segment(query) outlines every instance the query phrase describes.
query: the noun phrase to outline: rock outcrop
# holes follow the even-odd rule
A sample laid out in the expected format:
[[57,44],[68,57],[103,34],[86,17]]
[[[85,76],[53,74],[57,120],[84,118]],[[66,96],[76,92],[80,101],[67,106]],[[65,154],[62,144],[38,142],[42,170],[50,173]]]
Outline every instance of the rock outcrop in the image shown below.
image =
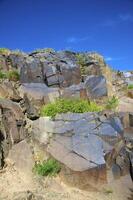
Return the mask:
[[[23,173],[32,174],[32,168],[35,162],[36,153],[41,154],[41,159],[36,161],[42,161],[51,156],[60,162],[62,166],[60,175],[63,181],[72,185],[83,189],[90,188],[96,189],[99,185],[107,182],[107,170],[112,169],[115,179],[129,172],[129,168],[133,167],[132,142],[132,138],[124,135],[124,128],[133,127],[133,102],[132,91],[129,92],[128,97],[123,97],[128,90],[124,89],[128,86],[122,73],[114,73],[105,62],[103,57],[96,53],[77,53],[66,51],[56,52],[52,50],[42,50],[33,52],[29,54],[8,51],[8,53],[0,55],[1,80],[0,81],[0,167],[4,166],[6,161],[13,163],[17,169]],[[104,100],[114,95],[120,97],[118,113],[108,111],[104,112],[72,113],[68,113],[56,115],[54,119],[47,117],[40,117],[40,109],[42,106],[52,102],[59,98],[70,99],[78,99],[95,100],[104,104]],[[12,81],[5,76],[6,73],[17,69],[20,74],[20,80]]]
[[[97,113],[87,113],[79,114],[70,113],[66,114],[62,114],[55,117],[54,121],[47,117],[42,117],[37,120],[33,124],[33,131],[32,129],[33,140],[45,146],[45,150],[51,155],[65,166],[66,172],[64,171],[63,179],[68,179],[68,177],[65,177],[65,173],[69,170],[69,176],[73,177],[73,184],[70,180],[74,187],[75,183],[78,187],[87,187],[88,184],[93,187],[97,184],[105,183],[107,181],[106,170],[106,163],[105,158],[107,154],[113,150],[115,144],[118,143],[123,136],[123,130],[122,125],[119,118],[115,117],[111,118],[107,118],[104,116]],[[89,175],[89,179],[86,183],[84,177]],[[74,172],[74,177],[72,176]],[[78,177],[80,173],[80,178]]]

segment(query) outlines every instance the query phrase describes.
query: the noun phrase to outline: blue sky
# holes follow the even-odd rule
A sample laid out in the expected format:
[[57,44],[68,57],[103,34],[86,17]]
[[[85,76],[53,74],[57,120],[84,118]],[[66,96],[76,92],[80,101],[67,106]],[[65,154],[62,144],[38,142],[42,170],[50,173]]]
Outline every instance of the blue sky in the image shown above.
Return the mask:
[[105,57],[108,64],[115,68],[123,70],[133,70],[133,0],[0,0],[0,47],[6,47],[12,49],[18,49],[29,52],[35,49],[49,47],[59,50],[66,49],[74,51],[95,51],[100,53]]

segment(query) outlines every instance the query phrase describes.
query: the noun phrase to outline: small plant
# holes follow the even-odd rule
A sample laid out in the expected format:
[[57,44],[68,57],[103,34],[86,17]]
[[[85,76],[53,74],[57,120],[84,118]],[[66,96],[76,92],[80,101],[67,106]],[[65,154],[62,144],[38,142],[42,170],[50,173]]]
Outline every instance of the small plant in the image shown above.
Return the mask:
[[77,60],[77,64],[78,63],[80,67],[81,75],[85,75],[85,69],[86,61],[86,57],[85,56],[81,54],[77,54],[76,56]]
[[4,72],[0,71],[0,79],[9,79],[11,81],[18,81],[20,77],[18,71],[16,70],[10,70],[12,71]]
[[8,71],[7,76],[8,79],[12,81],[18,81],[20,77],[18,71],[16,70],[11,70],[13,71]]
[[0,48],[0,54],[4,54],[5,55],[9,53],[11,51],[9,49],[5,48]]
[[106,107],[106,109],[110,109],[111,111],[113,109],[114,110],[118,107],[119,103],[119,101],[117,97],[113,96],[112,98],[108,100]]
[[49,160],[42,162],[44,163],[35,164],[34,168],[33,169],[34,172],[41,176],[55,176],[60,172],[61,168],[61,167],[58,161],[55,160],[51,158],[52,159],[47,159]]
[[7,78],[7,74],[1,71],[0,72],[0,79],[6,79]]
[[113,190],[111,189],[104,189],[104,193],[108,195],[113,193]]
[[41,116],[49,116],[53,118],[57,115],[55,114],[65,113],[69,112],[76,113],[93,112],[98,112],[102,110],[103,109],[100,105],[99,107],[95,102],[90,102],[86,100],[76,99],[78,100],[62,99],[57,99],[55,103],[51,103],[46,105],[42,107],[41,112]]
[[131,90],[129,89],[133,89],[133,84],[129,84],[131,85],[128,85],[128,89]]

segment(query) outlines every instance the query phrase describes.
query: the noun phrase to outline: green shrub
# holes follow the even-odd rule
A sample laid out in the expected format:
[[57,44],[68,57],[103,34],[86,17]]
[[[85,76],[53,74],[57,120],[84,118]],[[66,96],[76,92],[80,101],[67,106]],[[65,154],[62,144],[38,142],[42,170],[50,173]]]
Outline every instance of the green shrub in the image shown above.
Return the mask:
[[59,162],[51,158],[52,159],[47,159],[49,160],[42,162],[44,163],[35,164],[34,168],[33,169],[34,172],[41,176],[53,176],[57,175],[60,171],[61,170],[61,166],[60,166]]
[[112,98],[108,100],[106,107],[106,109],[110,109],[110,110],[114,109],[114,110],[118,107],[119,103],[119,101],[117,97],[113,96]]
[[7,78],[7,74],[1,71],[0,72],[0,79],[6,79]]
[[12,81],[18,81],[20,77],[20,76],[17,70],[10,70],[12,71],[4,72],[0,71],[0,79],[8,79]]
[[8,79],[12,81],[18,81],[20,77],[20,76],[17,70],[11,70],[13,71],[8,71],[7,76]]
[[128,89],[133,89],[133,84],[129,84],[131,85],[128,85]]
[[9,53],[11,51],[9,49],[5,48],[0,48],[0,54],[4,54],[4,55]]
[[42,107],[41,112],[41,116],[49,116],[53,118],[57,115],[55,114],[61,113],[65,113],[69,112],[76,113],[93,112],[98,112],[102,110],[102,107],[97,105],[95,102],[89,102],[86,100],[76,99],[78,100],[62,99],[57,99],[55,103],[51,103],[46,105]]

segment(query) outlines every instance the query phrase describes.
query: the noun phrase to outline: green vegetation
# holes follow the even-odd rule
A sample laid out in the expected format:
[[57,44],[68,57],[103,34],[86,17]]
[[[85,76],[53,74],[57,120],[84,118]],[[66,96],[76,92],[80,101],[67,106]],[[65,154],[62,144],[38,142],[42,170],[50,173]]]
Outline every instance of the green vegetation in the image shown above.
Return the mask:
[[113,190],[111,189],[106,189],[108,188],[104,189],[104,193],[108,195],[113,193]]
[[4,54],[4,55],[9,53],[11,51],[9,49],[5,48],[0,48],[0,54]]
[[1,71],[0,72],[0,79],[6,79],[7,77],[6,73],[5,73]]
[[113,110],[114,110],[118,107],[119,103],[119,101],[117,97],[113,96],[112,98],[108,100],[106,107],[106,109]]
[[61,113],[65,113],[69,112],[76,113],[93,112],[98,112],[102,110],[103,109],[100,105],[99,107],[95,102],[90,102],[86,100],[76,99],[78,100],[62,99],[58,99],[55,103],[51,103],[46,105],[42,107],[41,112],[41,116],[49,116],[53,118],[57,115],[55,114]]
[[33,52],[42,53],[48,53],[55,52],[55,50],[51,48],[46,48],[42,49],[37,49]]
[[0,71],[0,79],[8,79],[12,81],[18,81],[20,77],[18,71],[16,70],[10,70],[12,71],[4,72]]
[[20,77],[20,76],[17,70],[11,70],[13,71],[9,71],[7,74],[7,78],[12,81],[18,81]]
[[133,84],[129,84],[131,85],[128,85],[128,89],[131,90],[129,89],[133,89]]
[[86,61],[86,57],[82,54],[78,54],[76,55],[77,61],[78,65],[79,64],[81,72],[81,75],[85,75],[85,69]]
[[52,159],[47,159],[49,160],[42,162],[44,163],[35,164],[34,168],[33,169],[34,172],[41,176],[55,176],[60,172],[61,168],[61,167],[58,161],[55,160],[51,158]]

